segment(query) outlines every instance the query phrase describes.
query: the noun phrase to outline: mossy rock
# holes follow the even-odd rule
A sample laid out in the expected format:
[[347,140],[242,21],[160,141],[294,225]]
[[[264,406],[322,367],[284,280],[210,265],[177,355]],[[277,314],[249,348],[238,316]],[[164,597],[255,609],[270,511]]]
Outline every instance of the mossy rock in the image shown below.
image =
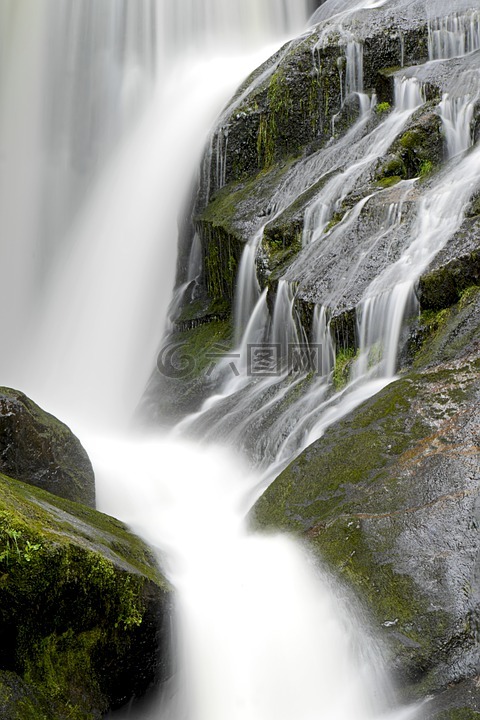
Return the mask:
[[13,672],[3,671],[0,670],[0,717],[4,720],[51,720],[51,716],[47,715],[42,707],[42,703],[28,684]]
[[395,177],[399,180],[406,177],[407,171],[404,161],[397,155],[390,155],[385,161],[377,172],[377,176],[382,180]]
[[451,306],[457,302],[466,289],[473,286],[480,285],[480,249],[454,259],[442,266],[424,274],[419,281],[419,293],[422,309],[437,311]]
[[140,422],[151,422],[169,428],[188,414],[199,410],[203,402],[212,392],[218,379],[217,371],[219,362],[223,355],[232,348],[233,331],[230,316],[225,319],[207,317],[195,319],[195,323],[184,325],[165,339],[158,356],[157,367],[151,377],[137,412]]
[[10,675],[0,677],[0,700],[8,709],[3,717],[61,720],[99,720],[108,709],[120,706],[168,676],[169,625],[171,616],[171,589],[159,570],[152,552],[120,522],[85,506],[59,498],[45,491],[1,475],[0,482],[0,668]]
[[80,442],[66,425],[50,414],[46,412],[20,391],[7,388],[0,388],[0,471],[10,476],[49,491],[61,497],[95,507],[95,483],[93,469],[87,454]]
[[387,187],[401,179],[423,178],[430,174],[441,165],[444,155],[444,141],[441,129],[441,120],[434,110],[432,103],[428,103],[415,113],[407,128],[393,144],[387,156],[380,162],[376,172],[376,179],[378,184],[383,187]]
[[333,427],[289,465],[261,497],[252,511],[252,526],[263,529],[278,528],[294,532],[353,589],[372,614],[373,621],[391,649],[391,664],[408,697],[422,698],[478,671],[478,579],[475,568],[478,545],[476,518],[480,501],[479,456],[474,437],[478,414],[478,387],[480,364],[470,356],[459,362],[442,365],[397,380]]
[[416,117],[413,123],[401,136],[396,147],[406,170],[405,178],[422,177],[432,172],[433,168],[439,166],[443,160],[444,152],[444,144],[441,120],[435,111],[426,112],[422,109],[420,117]]
[[[400,28],[391,27],[392,17],[385,18],[388,29],[381,23],[382,10],[364,11],[345,19],[345,34],[340,33],[334,23],[321,23],[282,48],[243,83],[223,113],[212,141],[212,148],[225,150],[222,160],[222,176],[226,184],[247,179],[289,157],[316,151],[331,139],[332,131],[336,136],[343,135],[358,117],[359,108],[357,96],[345,97],[346,32],[360,40],[363,50],[363,64],[364,86],[368,93],[374,88],[381,90],[378,73],[384,69],[425,62],[428,57],[428,30],[425,16],[414,19],[405,24],[405,18],[399,19]],[[216,164],[212,162],[208,185],[213,188],[220,187]],[[381,103],[392,102],[392,96],[386,92],[379,95]],[[222,141],[226,131],[228,135],[228,146]]]

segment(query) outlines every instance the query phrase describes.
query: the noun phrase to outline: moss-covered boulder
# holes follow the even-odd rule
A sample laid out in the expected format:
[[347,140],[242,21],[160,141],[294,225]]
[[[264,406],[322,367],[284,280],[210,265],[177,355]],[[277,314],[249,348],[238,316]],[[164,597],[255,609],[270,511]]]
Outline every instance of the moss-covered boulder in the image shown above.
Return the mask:
[[80,442],[66,425],[42,409],[20,391],[2,387],[0,391],[0,471],[7,475],[44,489],[61,497],[95,507],[95,484],[93,468],[87,454]]
[[171,592],[150,550],[121,523],[90,508],[55,496],[37,488],[0,475],[0,717],[11,720],[99,720],[108,709],[120,706],[168,676],[169,627],[171,616]]
[[479,358],[480,296],[474,289],[464,294],[460,302],[437,317],[424,316],[422,322],[431,321],[412,369],[330,429],[286,468],[257,503],[252,512],[252,525],[262,529],[279,528],[295,533],[352,588],[369,610],[374,624],[391,650],[390,663],[408,698],[425,698],[429,693],[440,694],[444,699],[430,717],[444,711],[451,713],[462,708],[478,712],[465,693],[452,693],[452,686],[468,681],[471,693],[480,672],[480,576],[479,572],[480,474],[480,452],[478,444],[480,421],[480,362]]
[[[211,145],[221,162],[210,163],[209,186],[213,191],[226,184],[250,177],[284,159],[314,151],[330,140],[332,134],[342,134],[359,115],[360,105],[352,93],[357,89],[351,78],[355,71],[350,65],[350,43],[356,42],[363,66],[363,77],[358,79],[368,93],[383,81],[377,77],[381,70],[424,62],[428,57],[428,36],[426,15],[420,9],[416,17],[411,14],[392,18],[387,10],[358,11],[345,17],[319,23],[283,48],[252,74],[239,89],[225,110],[215,131]],[[380,92],[381,100],[390,99]]]

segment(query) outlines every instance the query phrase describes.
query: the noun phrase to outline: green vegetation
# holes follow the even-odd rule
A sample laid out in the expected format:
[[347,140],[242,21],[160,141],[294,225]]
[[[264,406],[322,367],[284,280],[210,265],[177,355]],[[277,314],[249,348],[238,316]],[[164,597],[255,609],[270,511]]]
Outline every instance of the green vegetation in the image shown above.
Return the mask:
[[[256,504],[251,517],[255,527],[278,528],[295,532],[307,540],[315,555],[338,573],[369,607],[378,626],[384,627],[397,657],[415,674],[420,672],[423,678],[421,692],[428,692],[436,678],[426,672],[433,656],[450,632],[458,633],[449,614],[443,607],[433,608],[427,593],[397,560],[398,540],[412,525],[414,515],[425,501],[423,485],[418,485],[423,461],[428,475],[428,458],[432,452],[449,452],[449,439],[444,438],[445,428],[434,435],[427,418],[433,416],[427,409],[445,395],[452,414],[468,397],[469,388],[474,387],[476,373],[472,369],[467,377],[456,368],[409,375],[391,384],[344,419],[327,430],[322,438],[303,452],[272,484]],[[448,438],[455,437],[456,428],[450,427]]]
[[385,101],[378,104],[375,108],[375,112],[380,115],[386,114],[386,113],[390,112],[391,108],[391,107],[390,103]]
[[420,280],[420,288],[422,309],[437,310],[452,306],[460,300],[464,292],[468,290],[474,296],[474,289],[468,289],[477,287],[480,276],[480,254],[477,250],[457,259],[423,276]]
[[[173,334],[168,341],[177,347],[178,355],[171,358],[172,364],[181,363],[179,378],[186,382],[190,378],[206,377],[223,353],[228,352],[232,345],[232,328],[231,323],[229,319],[203,323],[194,328]],[[183,373],[182,368],[188,370]]]
[[478,298],[480,291],[480,285],[471,285],[460,291],[459,309],[463,309],[470,304],[475,302]]
[[441,713],[437,716],[436,720],[480,720],[480,712],[477,712],[468,707],[462,707],[460,708],[453,708],[449,710],[445,711]]
[[[155,594],[158,600],[170,591],[147,547],[119,522],[92,509],[51,495],[39,489],[0,475],[0,627],[3,656],[9,658],[10,665],[38,700],[38,716],[30,714],[28,697],[20,701],[25,707],[25,717],[56,719],[88,720],[107,709],[111,690],[105,668],[116,664],[118,668],[129,667],[129,655],[148,628],[143,628],[145,613]],[[136,681],[129,679],[133,692]],[[146,644],[141,652],[149,652]]]
[[378,188],[386,189],[392,187],[402,180],[402,177],[398,176],[389,176],[379,180],[375,183]]
[[343,388],[349,380],[351,368],[356,357],[356,351],[352,348],[345,348],[338,352],[335,359],[335,365],[333,373],[333,382],[334,386],[337,391]]
[[424,178],[432,173],[434,167],[432,162],[429,160],[423,160],[420,164],[419,174],[420,178]]
[[271,76],[267,96],[267,111],[261,115],[257,139],[257,147],[258,165],[259,169],[270,167],[274,162],[278,144],[283,145],[286,152],[284,133],[288,125],[293,108],[293,104],[287,79],[284,70],[280,68]]

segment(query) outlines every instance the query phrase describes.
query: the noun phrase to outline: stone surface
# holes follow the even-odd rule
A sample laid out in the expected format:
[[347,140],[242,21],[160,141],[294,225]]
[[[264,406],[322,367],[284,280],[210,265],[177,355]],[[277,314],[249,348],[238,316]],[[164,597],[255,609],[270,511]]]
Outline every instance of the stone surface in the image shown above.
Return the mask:
[[57,497],[37,488],[1,475],[0,481],[0,705],[3,709],[2,718],[42,720],[99,720],[108,709],[120,706],[168,677],[170,671],[168,657],[172,599],[170,587],[161,574],[150,550],[121,523],[88,507]]
[[7,388],[0,388],[0,472],[41,488],[61,497],[95,507],[95,485],[93,469],[86,452],[79,441],[67,426],[42,409],[20,391]]
[[451,685],[470,679],[477,705],[467,702],[461,693],[446,709],[465,706],[478,711],[478,692],[474,680],[480,674],[480,448],[480,296],[477,289],[465,294],[458,305],[431,317],[429,329],[409,371],[326,432],[324,436],[304,451],[273,483],[254,508],[252,520],[255,527],[287,529],[297,534],[353,588],[372,614],[378,631],[391,649],[390,663],[407,697],[424,699],[428,693],[446,693]]

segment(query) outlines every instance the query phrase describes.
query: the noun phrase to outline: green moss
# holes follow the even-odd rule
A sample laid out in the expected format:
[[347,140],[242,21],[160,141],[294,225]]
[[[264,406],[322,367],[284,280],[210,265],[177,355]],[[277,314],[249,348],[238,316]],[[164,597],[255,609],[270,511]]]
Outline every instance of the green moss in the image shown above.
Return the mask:
[[402,177],[398,176],[389,176],[377,181],[375,184],[377,187],[385,189],[391,187],[395,185],[402,180]]
[[480,720],[480,712],[478,712],[469,707],[463,707],[461,708],[453,708],[449,710],[445,711],[441,713],[436,716],[435,720]]
[[382,164],[377,173],[377,176],[381,181],[390,178],[396,178],[400,179],[406,177],[407,171],[404,163],[401,157],[394,155],[388,159],[385,163]]
[[204,260],[206,284],[209,297],[216,301],[227,299],[230,303],[233,299],[236,277],[242,251],[242,244],[238,242],[236,238],[224,231],[223,227],[204,227],[203,234],[203,239],[206,247]]
[[[395,572],[391,564],[379,562],[371,551],[363,527],[362,520],[353,515],[343,517],[318,530],[312,544],[329,565],[338,569],[369,607],[374,608],[376,617],[380,623],[390,623],[415,642],[423,641],[422,628],[415,626],[420,616],[428,614],[429,606],[427,599],[421,596],[410,577]],[[441,620],[439,613],[433,622]]]
[[442,328],[448,319],[450,315],[449,309],[443,309],[438,311],[426,310],[421,313],[419,321],[422,326],[428,328],[429,332],[433,333]]
[[468,305],[475,302],[478,298],[480,290],[480,285],[471,285],[460,292],[459,308],[462,309]]
[[[472,371],[467,382],[464,371],[455,368],[411,375],[393,383],[341,421],[327,430],[322,438],[306,450],[276,479],[257,503],[252,514],[254,525],[261,528],[279,528],[293,531],[305,538],[316,555],[343,577],[370,609],[375,622],[384,627],[396,657],[414,678],[422,677],[422,692],[431,690],[435,677],[430,670],[433,657],[438,657],[451,633],[460,634],[453,618],[446,610],[432,607],[430,596],[397,561],[399,539],[411,525],[410,514],[420,510],[426,499],[423,489],[417,486],[418,475],[415,471],[434,451],[438,458],[441,436],[432,436],[432,426],[422,418],[428,417],[429,399],[434,407],[438,397],[447,392],[451,401],[459,389],[462,394],[455,398],[456,407],[466,399],[479,371]],[[455,430],[452,426],[448,440],[454,436]],[[447,458],[450,451],[448,441],[445,451]]]
[[51,708],[69,720],[84,720],[90,716],[85,711],[83,694],[84,688],[88,687],[92,702],[99,711],[106,711],[105,701],[98,684],[94,681],[95,673],[92,664],[92,657],[100,640],[100,631],[97,629],[90,632],[74,633],[71,629],[60,635],[53,634],[32,644],[29,658],[26,664],[24,676],[27,683],[36,688]]
[[184,306],[176,319],[176,325],[181,327],[190,325],[194,326],[197,322],[207,319],[211,321],[218,320],[227,320],[231,312],[231,305],[227,298],[217,298],[211,301],[207,298],[196,300]]
[[429,160],[424,160],[420,163],[419,174],[421,178],[423,178],[431,174],[433,170],[434,166],[432,162]]
[[414,151],[422,144],[423,138],[423,133],[418,129],[414,128],[407,131],[401,136],[399,143],[400,142],[401,147],[408,150]]
[[181,367],[186,367],[189,371],[182,375],[182,381],[202,376],[206,376],[211,373],[223,354],[232,348],[232,327],[230,321],[215,321],[204,323],[191,329],[176,333],[171,336],[169,344],[176,348],[178,353],[177,358],[173,357],[171,362],[183,363]]
[[415,125],[402,134],[396,146],[405,166],[406,173],[405,177],[411,178],[419,176],[423,178],[431,174],[442,160],[443,144],[438,117],[428,109],[418,119]]
[[267,112],[261,115],[257,139],[258,168],[268,168],[273,164],[277,150],[288,152],[285,134],[293,108],[293,103],[285,71],[281,68],[271,75],[267,96]]
[[352,348],[345,348],[338,352],[335,359],[335,365],[333,373],[333,383],[336,390],[342,389],[348,382],[353,362],[356,356],[356,351]]
[[459,301],[463,292],[478,285],[480,276],[480,253],[475,251],[456,259],[426,275],[422,276],[419,284],[422,309],[438,310],[444,308],[451,307]]
[[335,212],[332,218],[327,225],[324,231],[326,233],[328,233],[334,227],[341,222],[345,214],[345,212]]
[[91,707],[106,707],[105,689],[99,690],[98,683],[102,673],[97,664],[107,653],[112,661],[123,654],[145,618],[145,585],[149,580],[163,592],[170,589],[157,568],[152,554],[140,540],[131,535],[122,523],[87,507],[59,498],[39,489],[0,475],[0,631],[4,633],[3,652],[10,656],[13,668],[31,686],[45,708],[53,708],[52,712],[46,711],[49,720],[57,717],[87,720],[92,716]]
[[380,115],[386,114],[386,113],[390,112],[391,108],[391,106],[389,102],[385,101],[378,104],[375,108],[375,112]]

